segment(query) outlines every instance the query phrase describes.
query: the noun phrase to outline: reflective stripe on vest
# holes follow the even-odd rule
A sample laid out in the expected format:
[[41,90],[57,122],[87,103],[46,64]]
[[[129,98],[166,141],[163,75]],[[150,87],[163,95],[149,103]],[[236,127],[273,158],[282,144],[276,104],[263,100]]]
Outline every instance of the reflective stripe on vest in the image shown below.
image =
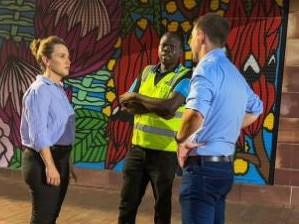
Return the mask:
[[174,137],[176,132],[169,130],[162,129],[154,127],[152,127],[145,125],[137,124],[133,126],[135,127],[133,128],[150,133],[158,134],[171,137]]
[[[165,119],[158,115],[154,113],[150,113],[135,115],[134,120],[134,126],[133,133],[132,144],[138,145],[145,148],[161,150],[165,151],[174,152],[177,150],[177,145],[174,139],[175,134],[178,130],[180,125],[182,115],[184,110],[184,106],[180,106],[176,112],[174,117],[170,119]],[[164,76],[156,85],[154,82],[155,74],[152,66],[147,66],[143,72],[139,90],[139,94],[151,97],[164,99],[168,98],[176,82],[189,72],[190,70],[181,65],[174,71],[176,72],[169,73]]]

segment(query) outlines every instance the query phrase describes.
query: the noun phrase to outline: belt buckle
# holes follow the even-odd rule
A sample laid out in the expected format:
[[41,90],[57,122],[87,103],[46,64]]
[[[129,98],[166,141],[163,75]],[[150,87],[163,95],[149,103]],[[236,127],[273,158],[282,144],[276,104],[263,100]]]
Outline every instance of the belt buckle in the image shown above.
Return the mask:
[[213,162],[231,162],[233,161],[233,157],[231,156],[209,156],[206,161]]

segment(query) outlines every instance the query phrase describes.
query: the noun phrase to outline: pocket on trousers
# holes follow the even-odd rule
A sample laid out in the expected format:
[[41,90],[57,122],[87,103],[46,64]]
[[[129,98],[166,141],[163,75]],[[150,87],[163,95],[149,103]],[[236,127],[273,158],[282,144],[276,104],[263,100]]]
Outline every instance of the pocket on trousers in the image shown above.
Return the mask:
[[217,177],[203,176],[202,178],[204,190],[205,192],[213,194],[220,197],[225,196],[231,189],[233,182],[233,177]]

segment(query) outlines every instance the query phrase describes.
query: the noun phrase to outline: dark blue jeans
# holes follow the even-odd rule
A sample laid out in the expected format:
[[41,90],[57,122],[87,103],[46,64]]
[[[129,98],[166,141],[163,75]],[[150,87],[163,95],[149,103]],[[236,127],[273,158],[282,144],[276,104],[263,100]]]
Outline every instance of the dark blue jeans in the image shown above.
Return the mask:
[[233,164],[230,162],[202,162],[201,164],[195,163],[188,164],[183,170],[183,177],[180,189],[180,201],[182,217],[182,224],[225,224],[225,200],[227,195],[231,189],[233,182]]
[[134,224],[135,222],[137,211],[148,184],[150,181],[152,188],[155,201],[155,211],[154,224],[171,224],[171,201],[173,181],[175,176],[175,172],[178,164],[177,163],[176,153],[172,152],[166,152],[141,148],[135,145],[127,155],[123,170],[123,186],[121,192],[121,199],[119,209],[119,213],[118,224]]

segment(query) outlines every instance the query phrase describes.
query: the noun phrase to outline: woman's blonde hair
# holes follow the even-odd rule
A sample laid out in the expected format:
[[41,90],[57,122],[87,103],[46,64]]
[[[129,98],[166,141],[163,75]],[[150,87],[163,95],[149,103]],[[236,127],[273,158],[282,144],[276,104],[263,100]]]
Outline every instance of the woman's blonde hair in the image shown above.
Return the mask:
[[53,52],[54,45],[58,44],[62,44],[66,46],[66,45],[63,39],[56,36],[49,36],[49,37],[42,39],[35,39],[31,42],[30,47],[31,51],[37,62],[40,68],[43,72],[45,71],[46,67],[42,60],[42,56],[44,56],[48,58],[51,58],[51,55]]

